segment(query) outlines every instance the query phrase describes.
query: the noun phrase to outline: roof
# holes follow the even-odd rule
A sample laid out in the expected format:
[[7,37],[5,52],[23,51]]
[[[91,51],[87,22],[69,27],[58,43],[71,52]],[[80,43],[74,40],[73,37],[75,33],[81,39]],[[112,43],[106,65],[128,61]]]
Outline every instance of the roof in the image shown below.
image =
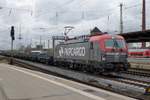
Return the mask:
[[101,32],[96,26],[92,31],[91,29],[91,33],[96,32],[100,32],[101,34]]
[[137,42],[146,42],[150,41],[150,30],[145,30],[147,31],[139,31],[126,33],[120,34],[119,35],[123,36],[128,43]]
[[111,38],[114,37],[120,39],[118,38],[123,39],[125,39],[121,36],[117,35],[105,34],[103,35],[99,35],[90,37],[90,41],[97,41],[102,40],[107,38]]
[[90,31],[91,35],[97,35],[106,34],[101,31],[96,27],[94,29]]

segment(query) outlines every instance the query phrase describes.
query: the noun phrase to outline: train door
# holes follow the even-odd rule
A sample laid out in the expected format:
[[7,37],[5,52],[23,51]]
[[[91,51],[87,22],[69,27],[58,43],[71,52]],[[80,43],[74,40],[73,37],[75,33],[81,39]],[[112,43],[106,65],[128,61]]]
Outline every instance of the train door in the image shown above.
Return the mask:
[[100,56],[99,52],[100,53],[99,47],[99,43],[97,42],[90,42],[90,60],[93,61],[99,61]]
[[94,59],[95,61],[99,61],[100,56],[99,52],[100,54],[99,43],[98,42],[94,42],[94,52],[95,50],[94,55]]
[[94,49],[93,44],[94,46],[93,42],[90,42],[89,46],[90,44],[89,48],[90,46],[89,52],[89,54],[90,58],[89,56],[90,61],[93,61],[94,59]]

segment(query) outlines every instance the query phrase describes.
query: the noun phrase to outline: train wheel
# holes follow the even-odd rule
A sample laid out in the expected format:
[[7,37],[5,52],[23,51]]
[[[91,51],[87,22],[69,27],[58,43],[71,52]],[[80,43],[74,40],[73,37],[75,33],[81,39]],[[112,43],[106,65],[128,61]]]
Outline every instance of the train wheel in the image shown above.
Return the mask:
[[70,63],[69,68],[72,69],[74,68],[74,64],[72,63]]
[[97,68],[94,68],[94,74],[97,75],[99,74],[99,72]]
[[94,69],[92,65],[89,65],[87,69],[88,72],[90,73],[94,73]]
[[123,70],[124,71],[128,71],[128,68],[124,67]]
[[82,71],[85,72],[87,72],[87,70],[86,70],[88,66],[87,65],[83,65],[82,67]]

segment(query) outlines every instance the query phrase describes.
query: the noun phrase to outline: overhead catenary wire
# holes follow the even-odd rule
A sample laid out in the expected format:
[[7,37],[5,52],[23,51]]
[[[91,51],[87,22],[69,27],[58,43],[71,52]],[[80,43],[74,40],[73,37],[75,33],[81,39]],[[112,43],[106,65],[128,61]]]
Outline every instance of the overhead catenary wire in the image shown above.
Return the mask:
[[[95,13],[100,12],[103,14],[107,12],[109,13],[113,13],[111,12],[114,11],[120,6],[116,6],[116,7],[104,10],[99,10],[95,9],[87,10],[88,9],[84,10],[74,10],[62,11],[50,11],[51,13],[55,14],[57,12],[58,14],[69,13],[75,13],[73,14],[78,13],[84,13],[82,12],[87,13]],[[49,11],[50,10],[45,10],[47,11],[41,12],[43,13],[34,17],[37,18],[41,16],[49,14]],[[104,13],[102,13],[102,12],[103,12]]]
[[124,7],[124,10],[131,9],[137,7],[142,6],[142,3],[138,3],[140,4],[135,4],[130,6]]
[[33,12],[31,11],[33,10],[22,8],[9,7],[5,6],[7,7],[3,6],[0,8],[4,9],[8,9],[9,10],[8,15],[9,17],[12,13],[12,11],[16,10],[20,10],[30,12],[31,13],[31,17]]
[[0,30],[0,32],[7,32],[9,29],[10,28],[6,29]]
[[[84,19],[86,19],[87,15],[86,17],[86,13],[91,13],[89,12],[96,13],[98,12],[99,14],[100,10],[92,9],[94,10],[81,10],[83,11],[74,10],[68,11],[71,13],[75,13],[75,14],[80,12],[81,14],[80,13],[81,17],[82,21]],[[111,14],[115,14],[116,12],[114,11],[119,9],[117,8],[120,6],[116,6],[116,7],[113,8],[115,9],[110,9],[105,11],[105,10],[101,12],[104,12],[97,15],[98,17],[99,15],[99,19],[107,16],[111,17]],[[57,20],[56,24],[57,22],[58,24],[58,19],[62,16],[60,15],[64,13],[60,11],[54,11],[54,13],[53,18],[57,19],[56,22]],[[127,6],[129,7],[124,7],[124,9],[128,9],[136,7],[137,7],[141,4],[134,4],[136,5]],[[44,13],[49,14],[49,12],[47,11]],[[87,2],[87,0],[86,0],[82,3]],[[36,18],[36,17],[37,16],[33,17]],[[52,11],[51,13],[53,13]]]
[[[101,11],[97,10],[80,10],[82,11],[76,10],[72,10],[68,11],[64,11],[66,12],[58,11],[50,12],[56,14],[54,15],[53,14],[53,17],[57,17],[57,19],[64,13],[71,13],[76,14],[77,13],[81,13],[81,17],[83,20],[86,16],[86,13],[96,13]],[[120,6],[118,6],[114,7],[114,8],[103,11],[100,12],[104,12],[99,15],[100,16],[110,16],[113,12],[111,11],[118,9],[116,8]],[[139,4],[135,4],[130,6],[124,7],[123,11],[124,10],[125,10],[140,6],[141,4],[140,2]],[[34,17],[37,18],[42,15],[42,16],[44,16],[44,14],[49,14],[47,10],[46,12],[41,14],[41,15],[37,16]],[[106,12],[110,14],[105,14]],[[57,12],[57,16],[55,16],[56,15]],[[86,1],[87,0],[85,0],[85,1]]]

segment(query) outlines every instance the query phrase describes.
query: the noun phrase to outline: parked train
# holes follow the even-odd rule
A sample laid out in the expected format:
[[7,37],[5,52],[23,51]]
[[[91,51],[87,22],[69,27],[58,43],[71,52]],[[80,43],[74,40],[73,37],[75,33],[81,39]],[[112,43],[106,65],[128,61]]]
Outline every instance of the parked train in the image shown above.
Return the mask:
[[128,55],[130,56],[128,57],[134,57],[137,58],[135,57],[140,58],[150,58],[150,48],[140,49],[141,48],[135,49],[137,48],[133,49],[129,49]]
[[30,54],[20,53],[21,54],[17,53],[13,56],[21,59],[25,59],[28,60],[41,62],[43,63],[47,63],[59,66],[62,66],[76,70],[88,71],[93,72],[103,73],[104,72],[111,72],[123,70],[127,70],[129,66],[129,64],[127,60],[128,56],[128,50],[127,45],[123,37],[118,35],[105,34],[100,32],[97,32],[99,33],[95,35],[85,36],[81,38],[81,37],[69,39],[56,45],[53,49],[53,50],[52,54],[40,53],[34,53],[36,52]]

